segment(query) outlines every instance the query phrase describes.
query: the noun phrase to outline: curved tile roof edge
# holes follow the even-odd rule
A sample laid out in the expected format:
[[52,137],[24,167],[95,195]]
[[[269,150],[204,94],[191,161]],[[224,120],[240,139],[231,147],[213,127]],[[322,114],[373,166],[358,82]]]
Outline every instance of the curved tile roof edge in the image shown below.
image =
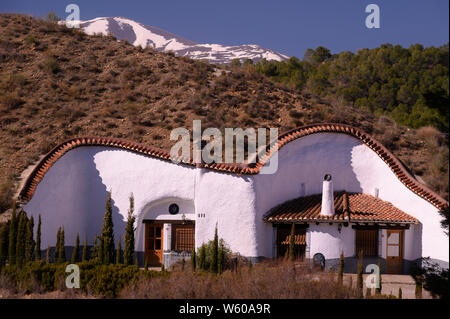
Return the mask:
[[[380,143],[371,136],[360,129],[346,124],[327,123],[303,126],[289,131],[279,136],[277,144],[269,145],[266,149],[266,154],[260,157],[256,163],[246,164],[234,164],[218,163],[204,164],[204,167],[213,170],[237,174],[251,175],[258,174],[261,169],[274,153],[290,142],[309,135],[319,133],[337,133],[346,134],[358,139],[371,149],[386,163],[401,182],[414,193],[428,201],[440,210],[448,209],[448,203],[443,198],[427,187],[416,180],[396,157]],[[66,153],[75,148],[83,146],[100,146],[115,147],[158,158],[164,160],[171,161],[170,152],[159,148],[133,142],[118,138],[88,137],[77,137],[65,141],[55,147],[43,157],[30,174],[24,184],[19,194],[19,200],[23,200],[27,201],[31,199],[37,186],[51,166]],[[180,157],[176,159],[183,164],[192,166],[196,165],[192,158],[186,158]]]

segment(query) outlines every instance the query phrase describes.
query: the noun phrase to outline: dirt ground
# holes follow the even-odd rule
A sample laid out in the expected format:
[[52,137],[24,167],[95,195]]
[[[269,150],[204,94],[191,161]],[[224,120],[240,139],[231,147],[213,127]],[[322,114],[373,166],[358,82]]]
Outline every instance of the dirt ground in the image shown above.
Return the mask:
[[[415,282],[413,278],[409,275],[394,275],[382,274],[382,294],[398,296],[399,288],[403,289],[402,290],[402,299],[416,299],[415,294]],[[357,274],[344,274],[344,282],[348,284],[352,281],[352,285],[355,286],[357,281]],[[422,299],[432,299],[431,294],[427,291],[423,289],[422,292]],[[364,290],[364,294],[366,294],[366,279],[368,275],[363,275]],[[374,293],[374,289],[372,289],[372,294]]]

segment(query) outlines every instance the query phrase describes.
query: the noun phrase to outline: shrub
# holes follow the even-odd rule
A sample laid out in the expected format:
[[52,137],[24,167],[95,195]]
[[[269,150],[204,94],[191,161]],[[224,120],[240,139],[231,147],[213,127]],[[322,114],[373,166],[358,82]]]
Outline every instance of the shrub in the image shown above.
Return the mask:
[[58,64],[56,60],[55,59],[51,57],[48,57],[44,59],[39,65],[40,68],[47,73],[52,74],[54,74],[58,72],[59,70]]

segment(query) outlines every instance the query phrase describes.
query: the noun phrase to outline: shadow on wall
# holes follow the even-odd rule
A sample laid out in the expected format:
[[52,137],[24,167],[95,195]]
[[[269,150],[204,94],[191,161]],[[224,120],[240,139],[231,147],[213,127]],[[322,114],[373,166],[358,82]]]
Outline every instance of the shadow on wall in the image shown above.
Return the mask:
[[[95,155],[102,149],[95,147],[82,147],[68,152],[53,165],[39,184],[33,197],[24,208],[36,220],[40,213],[42,220],[42,249],[46,249],[48,245],[55,246],[58,228],[64,225],[65,233],[65,244],[72,247],[75,243],[77,232],[80,236],[80,246],[88,236],[88,244],[92,245],[96,234],[100,235],[102,228],[108,191],[100,176],[94,160]],[[120,214],[118,209],[114,204],[114,189],[113,192],[112,207],[115,241],[125,233],[126,222]]]
[[[94,158],[98,150],[90,154],[89,162],[91,167],[90,177],[91,175],[93,180],[89,179],[90,199],[88,202],[90,206],[86,218],[88,241],[93,241],[96,234],[100,236],[102,230],[106,208],[106,201],[108,197],[108,191],[112,192],[111,204],[112,208],[112,217],[114,228],[114,236],[116,247],[119,239],[121,237],[123,247],[123,236],[125,233],[126,221],[124,221],[123,216],[119,213],[119,209],[115,206],[114,195],[114,190],[108,190],[104,184],[100,176],[100,173],[96,167]],[[83,243],[84,239],[80,239]]]
[[271,209],[278,205],[295,198],[322,193],[322,185],[325,174],[332,174],[334,191],[362,192],[361,184],[353,168],[355,159],[353,155],[354,148],[363,144],[358,140],[345,134],[325,133],[320,133],[307,136],[289,143],[279,151],[279,160],[278,169],[274,175],[255,175],[256,194],[256,222],[257,242],[264,246],[264,250],[259,253],[270,257],[271,252],[270,229],[262,221],[264,215]]

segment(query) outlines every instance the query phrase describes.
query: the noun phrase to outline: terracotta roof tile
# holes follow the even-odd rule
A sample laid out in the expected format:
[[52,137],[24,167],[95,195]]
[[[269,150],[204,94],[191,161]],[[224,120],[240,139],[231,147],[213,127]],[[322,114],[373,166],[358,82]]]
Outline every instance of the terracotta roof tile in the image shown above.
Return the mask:
[[[232,164],[224,164],[220,167],[216,165],[208,166],[212,169],[237,174],[258,174],[261,168],[270,159],[271,155],[293,140],[312,134],[326,132],[340,133],[350,135],[360,140],[376,152],[379,157],[386,162],[402,183],[408,188],[419,196],[423,197],[439,209],[448,209],[448,202],[431,190],[418,182],[415,178],[411,176],[396,157],[377,141],[359,129],[354,127],[342,124],[332,124],[326,123],[310,125],[294,129],[280,136],[277,144],[267,149],[266,156],[261,156],[255,166],[251,168],[250,164],[245,164],[237,166]],[[37,185],[43,177],[39,172],[44,163],[48,163],[53,164],[68,151],[74,148],[86,145],[102,145],[126,149],[143,154],[147,154],[161,159],[170,160],[170,153],[167,151],[116,138],[88,137],[72,138],[64,142],[54,148],[41,160],[27,179],[19,195],[19,199],[24,200],[30,200],[36,187],[31,188],[32,185]],[[192,158],[181,162],[188,165],[196,166]]]
[[339,192],[335,192],[334,202],[336,215],[330,216],[324,216],[320,214],[322,197],[320,194],[297,198],[286,202],[272,209],[263,220],[269,222],[288,222],[296,221],[300,222],[317,221],[370,222],[381,223],[420,223],[417,219],[409,215],[387,202],[368,194]]

